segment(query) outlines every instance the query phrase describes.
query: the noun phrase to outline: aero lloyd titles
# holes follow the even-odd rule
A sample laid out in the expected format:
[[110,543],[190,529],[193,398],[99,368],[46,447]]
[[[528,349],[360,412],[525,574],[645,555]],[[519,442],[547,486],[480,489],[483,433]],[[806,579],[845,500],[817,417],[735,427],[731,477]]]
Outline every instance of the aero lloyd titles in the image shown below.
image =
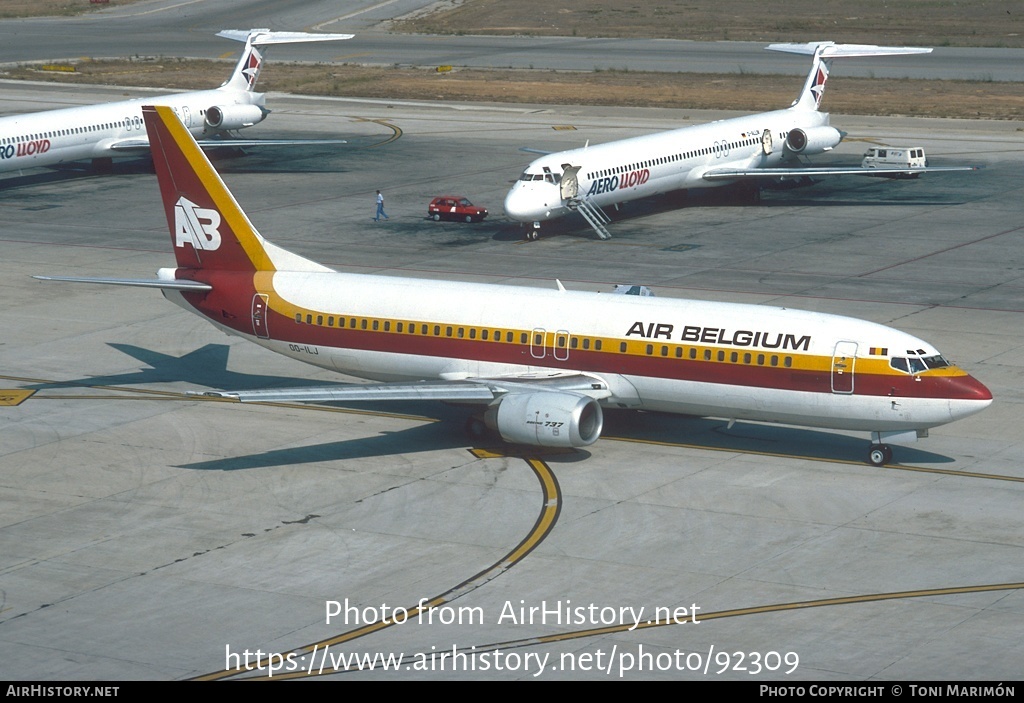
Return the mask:
[[671,341],[684,341],[715,345],[726,345],[746,347],[761,347],[769,349],[779,349],[797,351],[809,351],[811,335],[802,335],[798,337],[794,334],[763,331],[741,330],[731,330],[726,328],[691,326],[683,326],[681,332],[674,338],[675,325],[663,323],[647,323],[635,321],[624,336],[636,336],[647,339],[663,339]]

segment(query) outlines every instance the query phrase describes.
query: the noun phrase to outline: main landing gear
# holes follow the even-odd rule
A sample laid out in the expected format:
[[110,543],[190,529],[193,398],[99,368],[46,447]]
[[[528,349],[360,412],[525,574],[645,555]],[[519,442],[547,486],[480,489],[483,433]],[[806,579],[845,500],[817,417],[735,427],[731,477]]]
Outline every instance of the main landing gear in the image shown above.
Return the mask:
[[868,462],[875,466],[882,466],[886,464],[891,463],[893,456],[892,448],[888,445],[882,444],[872,444],[869,451]]
[[483,441],[488,435],[488,429],[483,419],[477,415],[472,415],[467,418],[465,425],[465,432],[472,441]]

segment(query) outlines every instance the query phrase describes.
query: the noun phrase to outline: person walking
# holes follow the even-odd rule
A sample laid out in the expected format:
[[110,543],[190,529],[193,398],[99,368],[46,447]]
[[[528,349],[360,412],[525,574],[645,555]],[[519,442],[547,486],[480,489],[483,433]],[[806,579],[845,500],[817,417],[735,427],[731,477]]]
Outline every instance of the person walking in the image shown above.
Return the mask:
[[380,190],[376,190],[376,199],[377,207],[376,214],[373,221],[378,221],[382,216],[385,221],[389,219],[384,210],[384,198]]

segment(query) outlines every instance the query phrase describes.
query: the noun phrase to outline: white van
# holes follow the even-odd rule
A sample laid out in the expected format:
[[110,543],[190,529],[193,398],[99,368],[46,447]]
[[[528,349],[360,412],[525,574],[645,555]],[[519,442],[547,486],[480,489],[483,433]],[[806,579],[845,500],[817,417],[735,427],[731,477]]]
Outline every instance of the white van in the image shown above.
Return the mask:
[[[865,152],[861,166],[866,169],[877,168],[896,168],[904,166],[910,169],[923,168],[927,166],[927,160],[924,149],[920,147],[886,147],[871,147]],[[908,171],[900,174],[884,174],[892,177],[916,178],[919,174]]]

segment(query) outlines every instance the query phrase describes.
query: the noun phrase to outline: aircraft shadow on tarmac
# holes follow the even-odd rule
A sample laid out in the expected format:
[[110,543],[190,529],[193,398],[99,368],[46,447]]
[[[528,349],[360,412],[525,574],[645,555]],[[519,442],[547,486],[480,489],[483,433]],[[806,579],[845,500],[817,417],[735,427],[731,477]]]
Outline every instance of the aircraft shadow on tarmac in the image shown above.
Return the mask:
[[349,144],[335,144],[337,145],[305,146],[299,145],[288,148],[287,154],[282,158],[282,147],[239,148],[227,146],[207,150],[207,154],[218,172],[227,176],[234,174],[287,174],[310,173],[344,173],[352,171],[352,166],[349,162],[348,153],[355,145]]
[[[470,408],[431,401],[384,401],[371,403],[327,403],[328,407],[386,415],[419,416],[428,421],[407,429],[369,437],[278,450],[184,465],[179,468],[224,471],[382,456],[475,446],[490,447],[510,455],[535,457],[558,463],[584,462],[594,449],[568,450],[507,445],[495,434],[480,443],[471,443],[463,429]],[[723,420],[639,411],[605,410],[604,439],[679,445],[681,449],[705,449],[862,463],[868,444],[868,439],[834,432],[781,425],[738,422],[730,429]],[[236,390],[330,385],[320,380],[237,372],[227,369],[230,346],[211,343],[178,357],[131,345],[108,342],[109,346],[145,364],[148,368],[124,373],[27,386],[40,391],[71,387],[128,386],[179,382],[211,389]],[[896,460],[904,463],[951,463],[950,458],[910,446],[895,447]]]
[[[753,213],[762,208],[817,207],[952,206],[964,203],[950,198],[947,192],[916,193],[899,189],[899,184],[878,184],[886,186],[886,191],[871,191],[870,196],[861,189],[859,198],[851,190],[832,183],[817,183],[812,186],[793,188],[764,188],[757,203],[728,188],[675,191],[625,203],[619,208],[604,208],[611,221],[608,226],[614,238],[628,238],[643,231],[631,230],[632,221],[645,217],[690,209],[709,209],[727,207],[738,207],[748,209]],[[541,238],[552,236],[573,236],[597,240],[597,235],[578,214],[546,222],[541,225]],[[529,223],[501,222],[493,236],[494,241],[522,240]],[[686,214],[680,214],[681,224],[685,224]]]
[[94,178],[107,178],[115,176],[131,176],[155,173],[151,159],[147,157],[140,157],[115,161],[107,168],[97,168],[86,162],[77,162],[36,169],[27,169],[24,174],[12,173],[0,179],[0,194],[40,186],[51,185],[84,180]]
[[[470,443],[462,428],[469,411],[465,408],[449,406],[439,402],[412,403],[391,403],[327,404],[373,412],[413,414],[437,420],[398,431],[336,442],[326,442],[181,465],[177,468],[200,470],[229,471],[389,456],[477,446],[505,455],[538,458],[553,464],[582,463],[601,448],[574,450],[507,445],[495,434],[481,442]],[[723,420],[631,411],[606,411],[604,441],[652,442],[658,444],[678,444],[683,457],[688,450],[714,450],[756,455],[776,455],[791,458],[862,464],[867,451],[868,439],[803,428],[737,422],[730,430]],[[951,458],[915,448],[896,447],[896,461],[903,463],[951,463]]]
[[244,390],[285,386],[291,387],[317,385],[326,385],[321,381],[305,380],[288,377],[234,372],[227,368],[230,346],[220,344],[209,344],[178,357],[128,344],[108,343],[109,346],[147,365],[147,369],[105,376],[95,376],[53,383],[38,384],[25,387],[39,390],[71,387],[122,386],[183,382],[212,389]]
[[[219,172],[227,174],[296,173],[340,173],[352,170],[341,159],[344,151],[360,145],[352,144],[296,146],[290,147],[286,158],[281,158],[282,147],[237,148],[229,145],[208,149],[207,153]],[[137,157],[118,159],[105,166],[95,166],[87,161],[74,162],[42,168],[27,169],[24,173],[12,173],[0,179],[0,192],[86,179],[118,176],[151,175],[155,173],[151,157],[141,154]],[[337,151],[325,152],[328,148]]]
[[[694,448],[785,456],[789,458],[864,463],[870,441],[866,432],[861,436],[844,434],[834,431],[783,425],[738,421],[730,429],[727,422],[719,419],[636,411],[605,410],[604,439],[677,444]],[[894,446],[895,461],[901,463],[951,463],[954,459],[913,446]]]

